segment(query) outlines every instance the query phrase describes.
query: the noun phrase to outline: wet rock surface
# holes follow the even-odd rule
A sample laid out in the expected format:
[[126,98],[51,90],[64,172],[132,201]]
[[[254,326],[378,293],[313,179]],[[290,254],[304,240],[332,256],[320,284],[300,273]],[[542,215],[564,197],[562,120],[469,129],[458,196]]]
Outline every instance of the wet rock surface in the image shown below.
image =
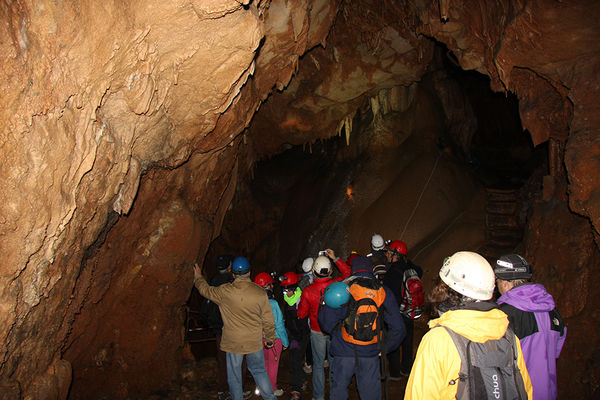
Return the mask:
[[[0,388],[12,398],[60,399],[69,398],[144,398],[179,385],[183,360],[183,306],[191,288],[192,265],[214,256],[220,235],[237,240],[236,251],[261,249],[259,261],[266,260],[271,243],[309,242],[279,254],[282,269],[320,245],[331,225],[340,253],[362,248],[376,226],[389,236],[401,235],[415,205],[402,197],[402,220],[387,210],[394,201],[395,177],[385,160],[395,160],[408,175],[401,182],[422,189],[440,154],[446,173],[459,177],[474,133],[473,111],[449,84],[437,85],[441,97],[435,100],[422,94],[431,88],[416,86],[436,63],[436,49],[442,43],[458,67],[488,75],[492,89],[517,95],[521,122],[534,145],[548,144],[548,166],[537,182],[537,206],[532,208],[520,249],[542,271],[539,280],[555,295],[572,333],[559,364],[560,391],[574,397],[595,397],[600,385],[594,370],[597,353],[582,352],[597,342],[594,325],[597,306],[600,210],[599,159],[600,3],[590,0],[538,1],[444,2],[445,24],[440,19],[439,2],[305,1],[143,1],[132,3],[5,2],[0,5],[0,49],[5,56],[0,74],[0,256]],[[312,239],[315,220],[287,217],[299,227],[265,241],[263,235],[279,224],[280,210],[265,208],[265,224],[248,240],[223,225],[237,189],[246,190],[256,161],[298,145],[318,149],[318,141],[334,137],[364,143],[337,154],[335,160],[359,167],[352,180],[323,181],[323,197],[298,196],[321,209],[324,223]],[[407,233],[414,254],[430,278],[447,252],[466,247],[476,249],[485,243],[483,189],[461,179],[469,200],[439,189],[437,201],[461,205],[442,214],[434,194],[424,195],[438,218],[421,221]],[[330,205],[327,183],[354,188],[356,208],[351,213],[343,195]],[[353,121],[372,127],[353,137]],[[422,163],[410,164],[411,156],[419,154]],[[253,208],[245,206],[248,227]],[[452,133],[440,142],[439,131]]]

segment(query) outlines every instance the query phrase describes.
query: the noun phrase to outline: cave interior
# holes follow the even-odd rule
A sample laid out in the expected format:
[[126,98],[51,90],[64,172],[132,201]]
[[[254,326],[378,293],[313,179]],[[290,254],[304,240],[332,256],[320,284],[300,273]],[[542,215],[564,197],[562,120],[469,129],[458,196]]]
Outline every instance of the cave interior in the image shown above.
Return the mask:
[[[251,261],[253,273],[299,271],[303,259],[329,247],[344,259],[353,251],[368,254],[373,233],[406,242],[409,258],[422,267],[425,291],[431,288],[444,258],[460,250],[476,251],[492,262],[502,254],[520,253],[534,265],[534,278],[551,292],[570,332],[558,364],[559,398],[594,398],[600,395],[600,338],[597,332],[600,278],[600,112],[598,102],[600,91],[600,3],[592,1],[541,1],[413,0],[404,2],[365,0],[178,1],[167,4],[154,0],[142,0],[131,4],[63,4],[27,1],[1,4],[4,62],[0,152],[2,159],[0,207],[0,251],[5,261],[0,269],[1,338],[0,391],[9,399],[77,399],[192,398],[213,396],[213,377],[188,339],[186,329],[195,262],[210,276],[215,273],[215,259],[220,254],[244,255]],[[426,318],[418,321],[415,343],[427,329]]]

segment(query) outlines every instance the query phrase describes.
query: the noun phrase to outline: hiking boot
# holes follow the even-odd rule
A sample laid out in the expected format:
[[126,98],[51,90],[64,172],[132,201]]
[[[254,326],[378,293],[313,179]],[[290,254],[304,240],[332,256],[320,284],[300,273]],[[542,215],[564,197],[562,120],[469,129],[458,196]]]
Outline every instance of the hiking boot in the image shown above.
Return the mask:
[[308,374],[312,373],[312,365],[309,365],[305,363],[304,362],[303,369],[306,374]]
[[274,395],[277,397],[279,397],[283,395],[284,393],[285,392],[281,389],[278,389],[274,391]]
[[299,400],[301,399],[300,392],[296,391],[292,391],[290,394],[290,400]]
[[251,398],[253,394],[251,390],[247,390],[249,391],[244,391],[243,394],[243,399],[245,400]]

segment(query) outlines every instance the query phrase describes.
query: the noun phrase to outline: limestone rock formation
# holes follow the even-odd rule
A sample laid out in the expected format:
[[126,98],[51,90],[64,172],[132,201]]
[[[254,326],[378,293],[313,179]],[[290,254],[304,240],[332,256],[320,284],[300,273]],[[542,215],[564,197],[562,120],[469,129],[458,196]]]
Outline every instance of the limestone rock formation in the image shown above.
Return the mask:
[[[551,266],[540,277],[555,291],[571,326],[592,330],[588,323],[597,308],[600,233],[600,83],[600,3],[593,0],[406,1],[338,0],[220,0],[109,2],[24,1],[0,3],[0,49],[4,57],[0,77],[0,300],[0,391],[9,398],[59,399],[70,398],[142,398],[175,382],[183,351],[182,307],[191,288],[192,264],[203,260],[211,242],[218,236],[240,179],[245,179],[255,161],[288,148],[341,134],[352,135],[352,120],[367,102],[373,115],[385,107],[406,111],[415,93],[414,83],[420,81],[433,59],[436,42],[445,45],[458,65],[489,76],[493,90],[517,94],[522,123],[535,145],[551,142],[550,170],[544,181],[547,202],[536,206],[525,245],[532,262]],[[598,392],[598,375],[566,364],[572,379],[562,376],[561,389],[585,397]],[[575,354],[577,345],[598,348],[597,334],[579,333],[566,349]],[[458,143],[469,143],[469,126],[453,133]],[[592,363],[594,354],[577,357],[578,364]],[[571,246],[555,246],[568,236]],[[443,109],[451,117],[452,102]]]

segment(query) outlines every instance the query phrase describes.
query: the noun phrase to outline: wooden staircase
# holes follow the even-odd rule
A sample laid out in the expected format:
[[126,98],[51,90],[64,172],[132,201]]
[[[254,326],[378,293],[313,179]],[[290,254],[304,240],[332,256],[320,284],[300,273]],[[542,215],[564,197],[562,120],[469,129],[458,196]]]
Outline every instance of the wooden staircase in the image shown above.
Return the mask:
[[495,259],[504,254],[515,252],[515,247],[521,243],[523,238],[523,229],[520,225],[518,216],[519,210],[519,204],[516,190],[508,189],[500,189],[486,188],[486,244],[479,249],[479,253],[489,259]]

